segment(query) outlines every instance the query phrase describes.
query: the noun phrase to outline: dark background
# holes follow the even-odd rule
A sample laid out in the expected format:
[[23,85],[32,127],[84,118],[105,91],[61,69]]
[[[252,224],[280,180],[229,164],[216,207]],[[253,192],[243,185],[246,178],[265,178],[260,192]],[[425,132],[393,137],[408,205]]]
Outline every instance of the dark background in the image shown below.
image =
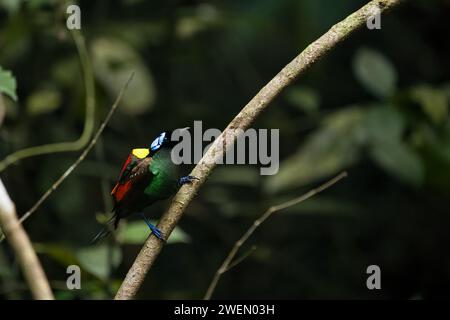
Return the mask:
[[[274,176],[260,176],[258,166],[222,166],[216,169],[189,207],[175,234],[162,252],[139,293],[139,298],[164,299],[201,299],[213,275],[236,240],[265,209],[306,192],[345,169],[349,178],[314,198],[271,217],[242,248],[241,255],[256,245],[256,250],[238,266],[224,274],[213,297],[227,299],[256,298],[375,298],[419,299],[449,297],[450,278],[449,235],[450,157],[450,124],[448,112],[450,94],[449,35],[450,0],[410,1],[382,17],[381,30],[360,30],[326,56],[278,98],[254,124],[254,128],[280,129],[280,172]],[[80,1],[83,32],[93,64],[96,82],[96,126],[103,120],[130,71],[137,72],[124,100],[93,152],[25,224],[58,299],[107,299],[114,295],[149,231],[142,221],[132,219],[121,227],[117,241],[111,238],[94,247],[87,244],[111,211],[110,190],[131,147],[146,147],[161,130],[192,125],[194,120],[203,120],[203,127],[223,129],[239,110],[290,60],[333,25],[367,2],[357,0],[159,1],[125,0],[117,1]],[[0,152],[2,158],[25,147],[77,139],[83,130],[85,107],[84,85],[76,47],[65,26],[65,4],[58,1],[4,1],[0,1],[0,67],[11,70],[17,81],[17,103],[4,96],[8,113],[1,129]],[[0,173],[20,215],[29,209],[50,185],[78,157],[79,151],[28,158]],[[9,246],[4,241],[0,247],[0,297],[6,299],[31,297]],[[65,286],[66,267],[78,263],[82,269],[82,290],[68,291]],[[373,263],[381,267],[381,290],[368,291],[366,268]],[[167,201],[148,208],[147,215],[158,218],[168,205]]]

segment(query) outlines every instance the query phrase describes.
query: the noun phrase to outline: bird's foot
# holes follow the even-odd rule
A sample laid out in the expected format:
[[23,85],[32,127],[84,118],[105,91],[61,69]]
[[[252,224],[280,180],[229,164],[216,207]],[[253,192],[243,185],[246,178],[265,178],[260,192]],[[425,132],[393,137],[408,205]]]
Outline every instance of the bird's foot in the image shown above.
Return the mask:
[[180,187],[185,184],[189,184],[193,182],[195,180],[199,180],[199,178],[193,176],[187,175],[189,176],[186,176],[179,178],[178,183]]
[[159,239],[162,241],[166,241],[164,235],[162,231],[160,230],[154,225],[148,221],[148,220],[145,216],[145,215],[141,213],[142,218],[143,218],[147,225],[150,229],[153,234]]
[[[154,228],[150,228],[152,232],[157,238],[164,242],[165,241],[167,240],[165,238],[164,235],[161,230],[159,230],[156,226],[152,225],[151,226]],[[150,225],[148,226],[150,227]]]

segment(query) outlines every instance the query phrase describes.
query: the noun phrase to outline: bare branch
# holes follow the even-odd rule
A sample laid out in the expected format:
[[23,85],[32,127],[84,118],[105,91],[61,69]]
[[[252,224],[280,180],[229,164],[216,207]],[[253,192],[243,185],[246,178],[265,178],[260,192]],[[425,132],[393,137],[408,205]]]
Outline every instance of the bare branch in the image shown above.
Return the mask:
[[40,300],[53,300],[54,298],[48,281],[28,236],[22,226],[18,222],[14,203],[11,200],[1,180],[0,181],[0,225],[4,233],[8,235],[8,240],[18,260],[20,266],[34,298]]
[[[181,188],[173,200],[170,206],[159,222],[158,227],[164,234],[169,235],[175,227],[188,205],[217,164],[216,159],[220,159],[224,154],[224,145],[229,146],[233,145],[236,139],[236,133],[234,129],[247,129],[255,120],[261,112],[267,108],[270,104],[281,92],[285,88],[291,84],[301,75],[305,73],[311,66],[354,32],[366,24],[367,20],[373,16],[374,12],[384,12],[399,4],[402,0],[373,0],[334,26],[327,32],[311,44],[287,65],[267,84],[263,87],[229,124],[222,134],[218,137],[190,174],[200,179],[191,185],[186,185]],[[155,237],[149,237],[138,255],[117,293],[115,299],[130,299],[134,297],[144,280],[145,276],[154,263],[164,244]]]
[[256,246],[252,246],[247,252],[243,254],[238,258],[236,258],[233,262],[228,264],[226,268],[224,269],[223,273],[227,272],[241,263],[251,255],[257,248]]
[[[261,224],[265,222],[271,215],[284,209],[291,207],[304,201],[332,186],[343,178],[347,176],[347,172],[342,172],[337,176],[320,186],[299,197],[275,206],[273,206],[268,209],[256,220],[253,223],[240,239],[236,242],[218,270],[216,272],[210,284],[204,297],[204,300],[209,300],[211,297],[222,275],[244,259],[238,259],[234,262],[232,262],[237,253],[242,246]],[[249,256],[247,255],[243,257]]]

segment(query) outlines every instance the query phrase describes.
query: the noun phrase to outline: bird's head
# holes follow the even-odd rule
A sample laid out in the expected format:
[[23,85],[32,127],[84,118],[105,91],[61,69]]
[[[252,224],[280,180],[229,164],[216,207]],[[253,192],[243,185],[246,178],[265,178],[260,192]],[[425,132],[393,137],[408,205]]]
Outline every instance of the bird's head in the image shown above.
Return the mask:
[[[164,131],[159,134],[152,142],[149,149],[151,154],[154,154],[160,150],[164,148],[171,148],[175,146],[179,141],[180,140],[172,140],[172,135],[175,130],[171,130],[173,131]],[[190,128],[188,127],[180,129],[175,129],[178,130],[187,130]]]

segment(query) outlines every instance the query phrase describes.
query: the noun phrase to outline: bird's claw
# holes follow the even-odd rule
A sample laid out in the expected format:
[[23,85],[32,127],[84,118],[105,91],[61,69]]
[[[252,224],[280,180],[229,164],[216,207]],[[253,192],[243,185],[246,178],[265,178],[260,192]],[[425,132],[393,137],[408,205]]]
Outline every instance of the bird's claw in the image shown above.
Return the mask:
[[160,238],[160,240],[165,242],[166,240],[164,236],[163,232],[156,227],[154,226],[153,230],[151,227],[152,234],[153,233],[159,240]]
[[182,185],[191,183],[195,180],[200,180],[199,178],[189,175],[187,176],[181,177],[178,182],[179,186],[181,187]]
[[142,218],[143,218],[147,225],[150,229],[153,234],[160,240],[165,242],[166,240],[163,232],[160,230],[154,225],[148,221],[148,220],[142,212],[141,214]]

